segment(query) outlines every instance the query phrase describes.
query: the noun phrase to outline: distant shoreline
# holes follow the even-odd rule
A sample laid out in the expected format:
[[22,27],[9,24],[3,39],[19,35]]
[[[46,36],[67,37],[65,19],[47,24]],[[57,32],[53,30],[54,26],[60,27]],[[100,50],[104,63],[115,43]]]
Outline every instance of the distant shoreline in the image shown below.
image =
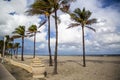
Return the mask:
[[[120,56],[120,54],[86,54],[86,56]],[[72,54],[74,55],[70,54],[72,55],[57,55],[60,56],[83,56],[81,55],[76,55]],[[36,54],[36,56],[50,56],[45,54],[40,55],[42,54]],[[24,54],[27,56],[32,56],[32,54]],[[52,56],[54,56],[53,54]],[[20,54],[19,53],[19,55],[20,55]]]

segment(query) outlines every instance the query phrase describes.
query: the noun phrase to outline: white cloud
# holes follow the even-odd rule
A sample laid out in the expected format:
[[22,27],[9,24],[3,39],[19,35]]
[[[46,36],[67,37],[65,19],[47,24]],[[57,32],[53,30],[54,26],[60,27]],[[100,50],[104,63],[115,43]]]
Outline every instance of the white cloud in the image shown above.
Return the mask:
[[[12,0],[7,4],[6,5],[9,5],[12,8],[10,9],[11,12],[11,9],[12,9],[13,11],[16,11],[16,12],[21,14],[21,13],[24,13],[26,10],[27,1],[26,0]],[[7,7],[7,8],[9,8]],[[8,10],[8,9],[7,10]]]
[[71,21],[70,20],[70,16],[65,14],[64,14],[60,16],[60,18],[62,22],[59,26],[58,31],[59,29],[58,33],[59,39],[59,43],[77,43],[81,41],[80,37],[81,39],[81,37],[80,33],[81,35],[81,31],[79,27],[78,28],[74,28],[68,29],[67,28],[70,22],[73,22]]
[[[103,43],[104,44],[109,44],[116,43],[120,42],[120,38],[119,34],[115,33],[107,33],[105,34],[99,35],[99,36],[95,38],[98,39],[99,38],[99,40],[98,41]],[[100,38],[98,37],[102,37]]]
[[45,44],[42,43],[39,47],[40,48],[45,48]]
[[[4,1],[0,1],[0,11],[1,9],[0,18],[0,29],[1,27],[0,31],[0,35],[9,34],[11,34],[14,30],[14,29],[20,25],[25,25],[26,26],[26,30],[31,24],[35,24],[38,25],[38,23],[40,20],[39,21],[38,16],[31,16],[33,17],[24,15],[26,8],[27,3],[26,2],[25,0],[17,0],[19,1],[15,0],[11,0],[11,2]],[[8,14],[12,12],[16,12],[18,14],[12,15]]]

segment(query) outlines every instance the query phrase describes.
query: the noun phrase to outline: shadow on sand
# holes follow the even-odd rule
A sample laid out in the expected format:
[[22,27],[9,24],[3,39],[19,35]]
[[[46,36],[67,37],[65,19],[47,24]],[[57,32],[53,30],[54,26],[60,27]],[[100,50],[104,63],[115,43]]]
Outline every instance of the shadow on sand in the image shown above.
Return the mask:
[[116,61],[112,61],[100,60],[87,60],[89,59],[85,60],[88,62],[101,63],[109,63],[120,64],[120,60]]

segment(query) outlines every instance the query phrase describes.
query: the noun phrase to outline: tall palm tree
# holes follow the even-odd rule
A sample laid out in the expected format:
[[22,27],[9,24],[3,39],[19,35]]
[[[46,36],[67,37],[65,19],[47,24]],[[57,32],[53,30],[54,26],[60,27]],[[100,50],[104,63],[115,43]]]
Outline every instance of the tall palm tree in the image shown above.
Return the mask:
[[88,10],[84,10],[86,9],[84,7],[83,10],[82,10],[78,8],[76,9],[75,9],[73,13],[70,13],[71,19],[75,21],[75,23],[71,23],[69,27],[67,28],[70,28],[80,26],[82,27],[82,36],[83,50],[83,66],[85,67],[86,66],[85,59],[85,45],[84,32],[84,28],[86,27],[94,31],[96,30],[88,25],[90,25],[97,22],[97,20],[95,18],[91,19],[89,19],[92,13]]
[[13,34],[17,34],[13,37],[17,37],[20,38],[21,36],[22,40],[22,50],[21,57],[21,61],[24,61],[24,55],[23,57],[24,53],[23,55],[24,49],[24,37],[26,37],[25,32],[25,26],[21,26],[21,24],[18,28],[17,27],[13,33]]
[[[52,56],[51,52],[50,41],[50,17],[51,15],[54,11],[53,7],[53,3],[52,0],[36,0],[31,6],[31,7],[28,11],[30,15],[32,15],[39,14],[37,15],[42,14],[43,14],[47,17],[48,23],[48,44],[49,58],[49,66],[53,66]],[[45,21],[41,23],[39,27],[40,27],[44,24],[46,23],[46,19]]]
[[53,73],[55,74],[59,73],[57,71],[57,62],[58,48],[58,25],[57,21],[58,17],[57,15],[57,11],[60,10],[63,12],[64,12],[68,13],[69,11],[71,1],[72,2],[77,1],[75,0],[53,0],[54,6],[55,13],[54,11],[55,15],[55,25],[56,35],[55,48],[54,63],[55,61],[54,69]]
[[55,14],[55,24],[56,36],[55,48],[54,61],[54,69],[53,73],[55,74],[59,73],[57,71],[57,61],[58,49],[58,30],[57,17],[57,12],[58,6],[56,1],[54,0],[54,4]]
[[36,50],[35,49],[36,45],[35,47],[36,37],[36,33],[39,32],[41,32],[37,30],[37,26],[36,25],[32,25],[28,28],[28,32],[30,33],[27,33],[31,35],[29,35],[30,37],[34,36],[34,53],[33,58],[35,58],[35,52]]

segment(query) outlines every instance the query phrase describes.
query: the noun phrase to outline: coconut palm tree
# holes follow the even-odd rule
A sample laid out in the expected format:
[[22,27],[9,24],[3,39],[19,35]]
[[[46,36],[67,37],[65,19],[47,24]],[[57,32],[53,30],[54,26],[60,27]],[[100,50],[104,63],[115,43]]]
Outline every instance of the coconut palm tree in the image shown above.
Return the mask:
[[57,74],[57,62],[58,48],[58,25],[57,21],[58,17],[57,15],[57,11],[60,10],[63,12],[64,12],[68,13],[69,11],[70,3],[75,1],[77,0],[53,0],[54,2],[54,7],[55,13],[54,11],[55,15],[55,25],[56,35],[55,48],[54,63],[55,61],[54,69],[53,73],[56,74]]
[[76,27],[79,26],[77,27],[81,26],[82,28],[82,36],[83,50],[83,66],[85,67],[86,66],[85,59],[85,45],[84,32],[84,28],[86,27],[94,31],[96,30],[88,25],[90,25],[97,22],[97,20],[95,18],[91,19],[89,19],[92,13],[88,10],[84,10],[86,9],[84,7],[83,10],[82,10],[78,8],[76,9],[75,9],[73,13],[70,13],[71,19],[75,21],[75,23],[71,23],[69,27],[68,28]]
[[[48,23],[48,44],[49,58],[49,66],[53,66],[52,56],[51,52],[50,41],[50,17],[51,15],[54,11],[53,7],[53,3],[52,0],[36,0],[31,6],[31,8],[26,12],[29,12],[30,15],[33,15],[38,14],[38,15],[42,14],[46,15],[44,16],[47,17]],[[47,22],[46,21],[46,20],[42,22],[39,27],[40,27]]]
[[30,37],[34,36],[34,53],[33,58],[35,58],[35,49],[36,45],[35,47],[36,37],[36,33],[41,32],[37,30],[37,26],[36,25],[32,25],[28,28],[28,32],[30,33],[27,33],[31,35],[29,35]]
[[25,32],[25,26],[21,26],[21,25],[17,28],[16,28],[14,32],[12,33],[17,35],[13,36],[19,38],[21,37],[22,39],[22,50],[21,57],[21,61],[24,61],[24,55],[23,57],[24,53],[23,55],[24,49],[24,37],[26,37]]

